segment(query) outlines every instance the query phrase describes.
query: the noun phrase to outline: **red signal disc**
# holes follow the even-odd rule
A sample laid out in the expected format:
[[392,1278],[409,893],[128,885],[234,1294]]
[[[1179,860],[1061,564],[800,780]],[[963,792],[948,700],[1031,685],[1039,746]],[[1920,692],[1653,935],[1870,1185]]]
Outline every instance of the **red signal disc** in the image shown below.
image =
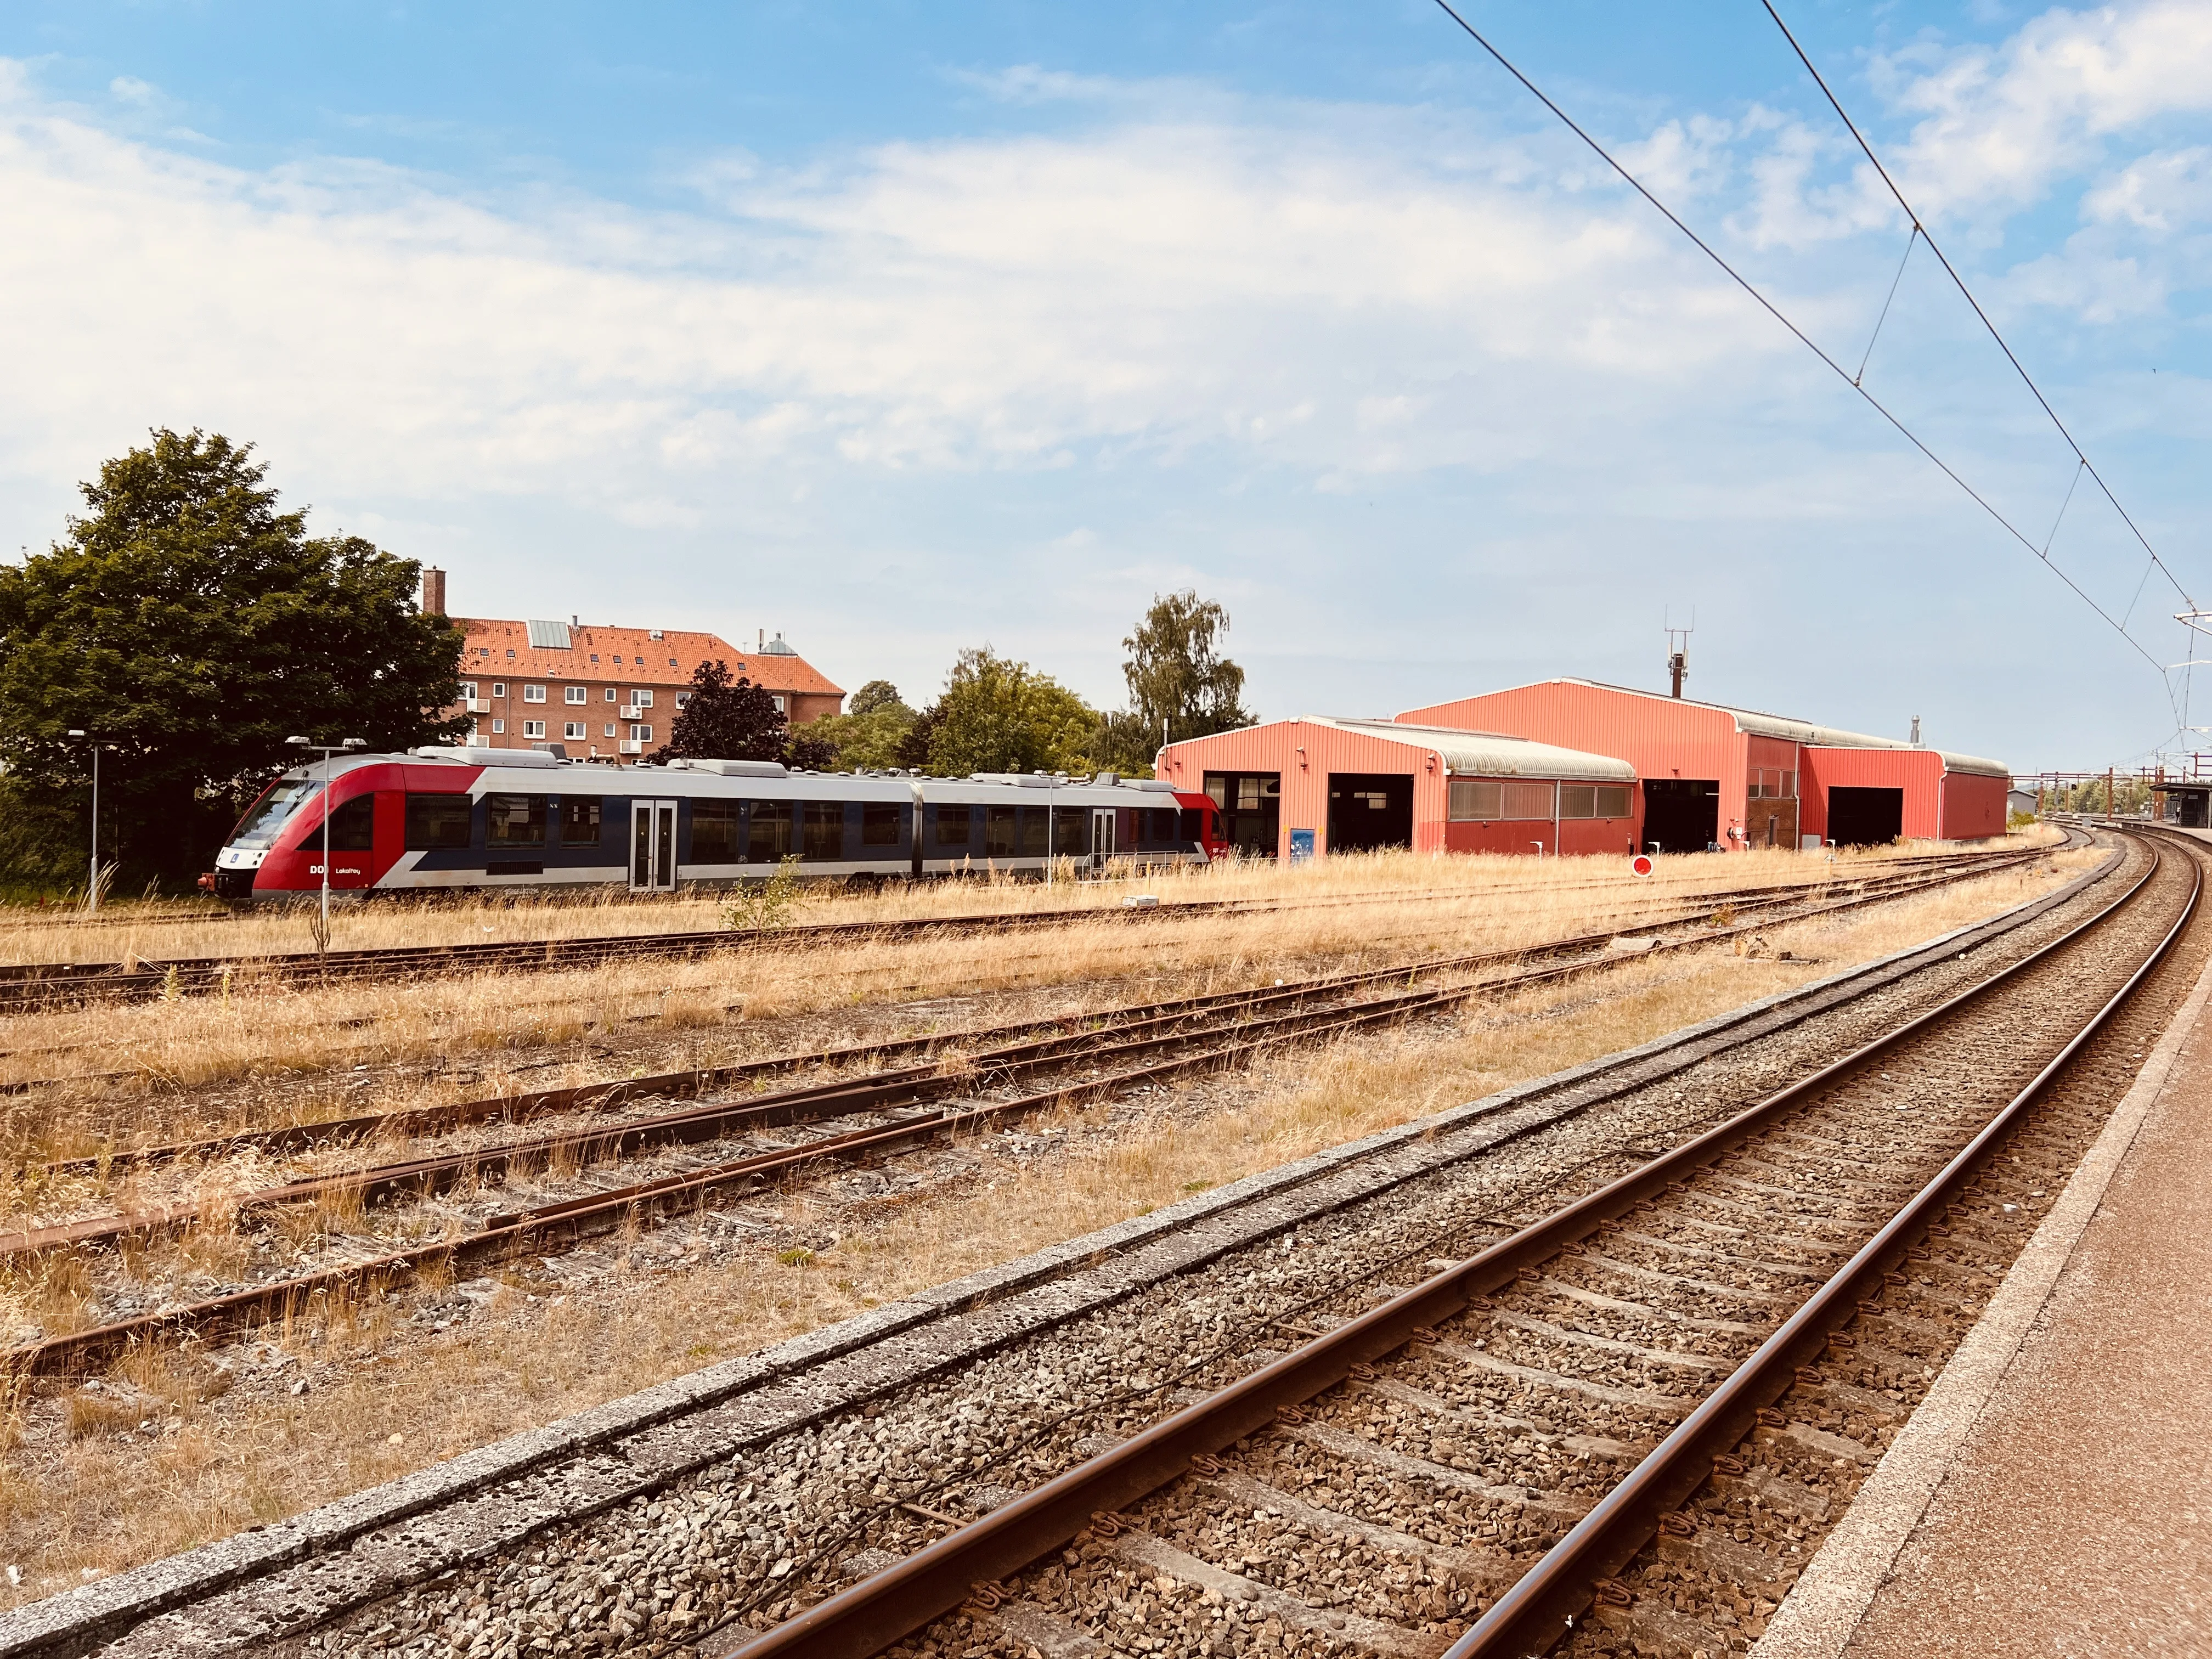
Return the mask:
[[1638,854],[1632,859],[1631,866],[1632,873],[1638,877],[1648,877],[1652,874],[1655,866],[1650,856]]

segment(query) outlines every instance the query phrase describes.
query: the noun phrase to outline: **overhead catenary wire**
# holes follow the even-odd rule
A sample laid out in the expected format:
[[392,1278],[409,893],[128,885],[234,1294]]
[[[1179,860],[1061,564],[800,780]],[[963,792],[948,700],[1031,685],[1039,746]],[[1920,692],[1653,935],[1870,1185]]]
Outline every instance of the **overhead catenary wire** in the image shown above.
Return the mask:
[[2193,598],[2162,559],[2095,468],[1964,280],[1923,224],[1920,217],[1770,0],[1759,2],[1922,238],[2060,434],[2152,561],[2192,610],[2196,607]]
[[1548,96],[1447,0],[1435,2],[1460,28],[1651,206],[1662,216],[1765,311],[1792,335],[2081,600],[2157,672],[2172,702],[2172,689],[2167,669],[2080,585],[2046,556],[2045,552],[1871,392],[1711,246],[1621,164],[1603,145]]

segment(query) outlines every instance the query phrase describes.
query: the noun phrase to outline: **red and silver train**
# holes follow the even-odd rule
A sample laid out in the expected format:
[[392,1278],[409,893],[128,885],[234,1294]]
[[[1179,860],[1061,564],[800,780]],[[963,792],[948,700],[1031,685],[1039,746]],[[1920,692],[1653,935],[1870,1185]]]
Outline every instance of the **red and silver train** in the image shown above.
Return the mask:
[[286,771],[248,810],[201,885],[231,902],[287,898],[321,889],[326,811],[331,887],[338,892],[390,892],[623,884],[641,893],[764,878],[793,854],[807,878],[841,878],[853,884],[992,870],[1042,873],[1048,860],[1128,860],[1139,867],[1206,861],[1222,848],[1218,809],[1206,796],[1181,793],[1162,780],[1000,775],[944,780],[915,775],[791,772],[777,763],[704,759],[620,769],[574,761],[551,751],[437,747],[401,754],[346,756]]

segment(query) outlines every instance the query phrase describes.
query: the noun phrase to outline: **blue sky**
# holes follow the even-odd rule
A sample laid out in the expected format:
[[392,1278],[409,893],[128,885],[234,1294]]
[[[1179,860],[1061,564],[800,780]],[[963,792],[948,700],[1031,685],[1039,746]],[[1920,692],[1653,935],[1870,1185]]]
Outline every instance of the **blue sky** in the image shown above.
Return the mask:
[[[452,7],[79,3],[0,16],[0,536],[33,547],[57,535],[77,480],[155,424],[207,426],[258,442],[275,482],[315,519],[449,568],[456,610],[786,634],[848,688],[880,674],[923,700],[961,646],[988,641],[1109,705],[1120,699],[1118,641],[1154,592],[1189,585],[1224,601],[1261,713],[1376,713],[1558,672],[1656,684],[1664,612],[1696,611],[1692,692],[1899,736],[1917,713],[1933,741],[2033,767],[2098,764],[2186,745],[2160,665],[2188,657],[2166,584],[2065,450],[1922,246],[1908,263],[1865,382],[2132,633],[2119,636],[1577,146],[1431,4]],[[2207,604],[2205,289],[2212,222],[2212,3],[2039,10],[1976,5],[1792,5],[1784,12],[2152,544]],[[1849,368],[1857,368],[1908,232],[1756,3],[1664,9],[1572,1],[1470,5],[1467,15]]]

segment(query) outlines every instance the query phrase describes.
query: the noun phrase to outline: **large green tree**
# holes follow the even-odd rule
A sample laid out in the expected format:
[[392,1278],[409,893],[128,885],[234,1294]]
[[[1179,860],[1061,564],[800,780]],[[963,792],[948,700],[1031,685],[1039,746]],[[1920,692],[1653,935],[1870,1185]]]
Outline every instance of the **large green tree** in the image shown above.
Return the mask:
[[462,635],[443,617],[422,615],[415,602],[421,567],[356,537],[310,538],[302,512],[283,512],[252,447],[216,434],[158,429],[150,444],[103,464],[97,481],[81,485],[88,512],[69,520],[66,539],[0,571],[0,762],[6,769],[0,855],[16,879],[61,877],[82,869],[91,742],[101,745],[101,853],[120,861],[125,881],[187,878],[204,867],[239,811],[275,770],[298,759],[285,738],[362,738],[374,750],[394,750],[460,737],[468,722],[438,718],[458,697]]
[[[878,679],[868,682],[849,697],[846,713],[823,716],[799,729],[800,734],[823,743],[835,757],[831,764],[842,769],[881,769],[904,766],[901,750],[917,719],[916,711],[904,702],[892,682]],[[927,763],[926,746],[916,766]]]
[[1255,717],[1240,705],[1245,672],[1219,652],[1218,639],[1229,629],[1229,617],[1218,602],[1200,599],[1194,589],[1156,597],[1133,634],[1121,642],[1128,655],[1122,665],[1131,707],[1102,716],[1090,748],[1103,763],[1128,775],[1150,775],[1157,751],[1165,744],[1252,725]]
[[1088,763],[1090,739],[1097,728],[1097,714],[1079,696],[1024,663],[998,656],[988,646],[963,651],[938,702],[915,719],[908,744],[919,735],[927,744],[926,760],[915,763],[940,775],[962,776],[975,772],[1024,772],[1082,769]]

